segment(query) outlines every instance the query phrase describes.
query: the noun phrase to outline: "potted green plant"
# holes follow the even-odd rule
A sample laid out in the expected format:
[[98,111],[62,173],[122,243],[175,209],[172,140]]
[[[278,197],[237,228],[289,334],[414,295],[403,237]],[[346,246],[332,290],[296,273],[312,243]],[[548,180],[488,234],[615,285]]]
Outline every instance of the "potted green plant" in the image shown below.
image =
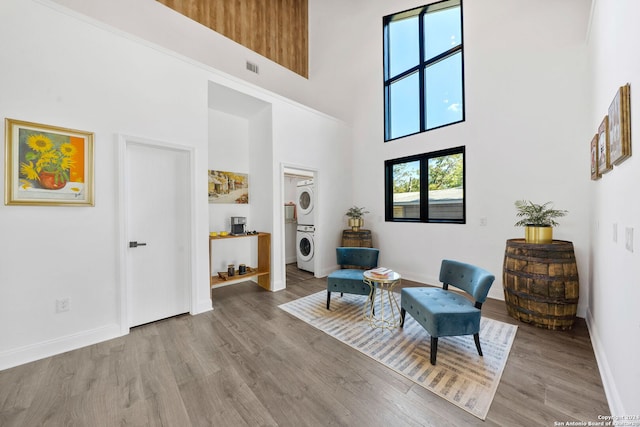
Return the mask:
[[525,226],[525,241],[528,243],[534,243],[547,244],[552,243],[553,237],[553,227],[559,225],[555,219],[566,215],[569,211],[554,209],[551,202],[547,202],[543,204],[537,204],[524,200],[517,200],[515,204],[517,215],[521,219],[515,223],[515,226]]
[[364,207],[352,206],[354,207],[349,208],[345,215],[349,217],[348,224],[352,229],[353,231],[357,231],[364,226],[364,220],[363,218],[364,214],[369,213],[369,211],[366,211]]

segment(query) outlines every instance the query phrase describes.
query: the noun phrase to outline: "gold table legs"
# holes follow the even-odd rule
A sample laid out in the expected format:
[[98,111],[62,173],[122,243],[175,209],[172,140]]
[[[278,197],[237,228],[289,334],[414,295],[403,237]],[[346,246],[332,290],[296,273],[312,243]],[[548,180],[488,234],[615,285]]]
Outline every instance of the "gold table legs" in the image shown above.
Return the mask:
[[[378,280],[365,277],[364,282],[371,288],[370,293],[364,308],[364,316],[368,321],[371,327],[383,329],[396,329],[399,325],[399,321],[400,307],[396,299],[393,289],[400,283],[400,279],[394,280]],[[375,301],[377,293],[378,299],[377,307]]]

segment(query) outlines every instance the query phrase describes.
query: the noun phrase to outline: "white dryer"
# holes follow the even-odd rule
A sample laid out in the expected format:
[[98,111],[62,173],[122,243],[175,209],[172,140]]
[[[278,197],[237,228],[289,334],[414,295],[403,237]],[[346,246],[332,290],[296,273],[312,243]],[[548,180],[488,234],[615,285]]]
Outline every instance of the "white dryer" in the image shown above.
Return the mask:
[[297,223],[301,225],[314,225],[315,204],[314,183],[313,179],[299,181],[297,185],[297,197],[298,203]]
[[297,228],[296,243],[297,251],[297,268],[314,273],[314,255],[315,251],[314,244],[314,236],[315,227],[311,225],[298,225]]

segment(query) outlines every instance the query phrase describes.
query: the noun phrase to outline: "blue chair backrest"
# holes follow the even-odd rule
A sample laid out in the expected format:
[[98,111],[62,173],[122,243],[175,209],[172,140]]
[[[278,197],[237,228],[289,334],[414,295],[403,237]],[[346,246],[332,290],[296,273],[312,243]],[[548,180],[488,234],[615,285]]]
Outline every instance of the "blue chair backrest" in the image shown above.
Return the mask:
[[451,260],[443,260],[441,266],[439,280],[444,284],[452,285],[469,293],[478,303],[485,303],[489,290],[495,279],[495,276],[489,272],[479,267],[473,265]]
[[374,268],[378,266],[378,261],[379,249],[375,248],[353,247],[337,247],[336,250],[337,260],[337,264],[342,265],[353,265],[368,268]]

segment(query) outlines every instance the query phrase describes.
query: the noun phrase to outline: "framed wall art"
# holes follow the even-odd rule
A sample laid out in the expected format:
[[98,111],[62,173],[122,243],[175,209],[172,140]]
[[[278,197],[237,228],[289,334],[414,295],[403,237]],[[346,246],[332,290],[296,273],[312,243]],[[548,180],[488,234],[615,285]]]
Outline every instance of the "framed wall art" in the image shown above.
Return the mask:
[[208,172],[208,197],[209,203],[220,203],[245,204],[249,204],[249,195],[248,174],[233,172],[210,170]]
[[609,126],[610,161],[612,165],[618,165],[631,156],[631,146],[630,107],[630,85],[628,84],[619,88],[608,110]]
[[601,176],[598,172],[598,139],[599,135],[595,134],[591,141],[590,145],[591,157],[590,155],[591,161],[591,179],[596,180],[601,178]]
[[93,190],[94,186],[93,165],[94,161],[93,144],[94,134],[89,132],[5,118],[5,204],[14,205],[94,206]]
[[612,166],[610,160],[610,148],[609,144],[608,121],[608,116],[605,116],[600,125],[598,131],[598,151],[597,155],[598,163],[598,174],[601,175],[606,173],[612,170]]

